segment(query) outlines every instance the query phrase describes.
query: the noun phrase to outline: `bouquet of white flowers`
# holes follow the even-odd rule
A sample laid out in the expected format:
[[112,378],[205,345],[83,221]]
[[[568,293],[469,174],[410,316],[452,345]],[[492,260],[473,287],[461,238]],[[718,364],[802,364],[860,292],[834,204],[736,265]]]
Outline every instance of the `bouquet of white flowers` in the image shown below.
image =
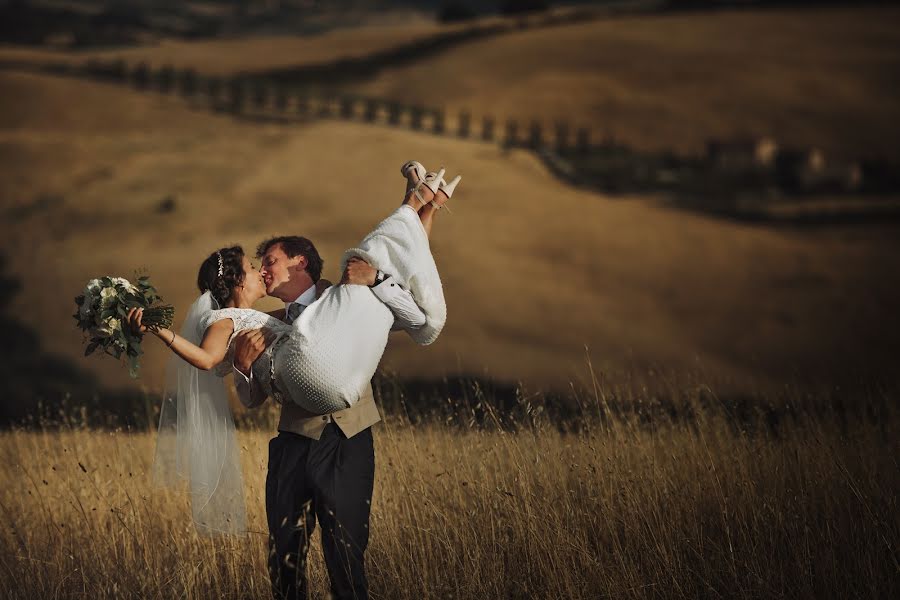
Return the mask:
[[79,327],[89,339],[85,352],[85,357],[99,349],[116,358],[126,357],[131,377],[137,377],[139,366],[138,359],[142,352],[140,345],[141,335],[133,332],[126,322],[128,310],[135,307],[144,309],[142,323],[150,329],[171,327],[175,310],[172,306],[155,304],[162,300],[146,276],[138,278],[136,286],[124,278],[106,276],[89,281],[82,294],[74,298],[79,310],[73,315]]

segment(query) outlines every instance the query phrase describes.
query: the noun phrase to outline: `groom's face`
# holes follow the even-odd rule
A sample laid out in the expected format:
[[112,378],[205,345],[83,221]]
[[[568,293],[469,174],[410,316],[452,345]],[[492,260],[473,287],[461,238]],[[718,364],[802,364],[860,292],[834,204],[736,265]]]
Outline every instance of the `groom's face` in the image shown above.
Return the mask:
[[280,298],[286,301],[292,301],[304,291],[306,282],[302,281],[306,266],[306,258],[301,255],[290,257],[284,252],[280,244],[276,244],[267,250],[261,259],[260,275],[262,275],[268,295]]

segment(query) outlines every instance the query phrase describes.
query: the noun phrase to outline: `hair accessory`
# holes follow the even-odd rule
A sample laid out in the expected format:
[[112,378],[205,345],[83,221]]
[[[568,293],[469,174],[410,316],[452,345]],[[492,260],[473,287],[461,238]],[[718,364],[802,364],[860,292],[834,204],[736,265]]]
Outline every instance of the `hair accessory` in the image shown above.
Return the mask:
[[217,275],[218,277],[222,277],[223,276],[224,268],[223,258],[221,254],[221,252],[217,251],[216,254],[217,254],[218,262],[218,271]]

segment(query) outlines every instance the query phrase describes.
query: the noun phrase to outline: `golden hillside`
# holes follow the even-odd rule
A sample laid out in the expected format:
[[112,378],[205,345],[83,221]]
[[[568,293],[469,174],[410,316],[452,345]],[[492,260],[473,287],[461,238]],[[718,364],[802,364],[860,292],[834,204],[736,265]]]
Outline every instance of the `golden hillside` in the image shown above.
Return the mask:
[[38,64],[50,62],[69,62],[77,64],[90,60],[109,60],[122,59],[131,65],[144,61],[155,67],[169,64],[177,68],[193,68],[206,75],[225,75],[361,58],[373,53],[422,40],[439,33],[458,30],[460,26],[442,26],[426,20],[412,19],[402,24],[350,27],[307,36],[273,35],[258,35],[195,40],[161,39],[158,43],[118,48],[69,51],[20,46],[0,47],[0,59]]
[[[448,298],[449,324],[435,346],[420,350],[396,334],[383,364],[405,375],[484,372],[499,378],[562,385],[585,374],[584,346],[589,345],[595,367],[613,378],[654,369],[712,381],[765,382],[764,372],[779,380],[810,369],[877,368],[896,353],[900,336],[891,309],[900,299],[891,275],[900,269],[896,228],[802,231],[770,229],[717,220],[662,207],[652,199],[606,197],[561,185],[528,151],[505,152],[495,146],[361,124],[327,121],[298,125],[253,124],[186,108],[181,101],[83,81],[4,72],[0,76],[0,141],[4,230],[2,249],[23,286],[11,309],[39,331],[45,346],[103,374],[107,382],[126,382],[125,370],[111,360],[83,359],[80,335],[72,324],[73,298],[90,277],[147,268],[165,298],[183,310],[196,294],[193,284],[200,261],[218,246],[237,241],[249,249],[268,234],[303,233],[316,241],[326,260],[326,275],[335,278],[339,254],[400,201],[404,183],[397,168],[410,157],[465,174],[450,215],[440,215],[432,242]],[[144,385],[159,383],[166,355],[161,344],[149,340]],[[168,196],[176,198],[175,212],[161,214],[156,207]]]
[[[413,50],[401,66],[389,60],[372,69],[369,77],[352,76],[343,86],[346,91],[447,109],[449,127],[462,109],[474,115],[476,132],[483,115],[495,117],[499,134],[506,118],[520,119],[520,133],[532,118],[550,128],[559,119],[590,128],[595,142],[608,136],[637,148],[700,152],[709,139],[739,135],[773,136],[780,144],[822,148],[827,156],[845,159],[874,158],[900,159],[894,139],[900,137],[900,97],[894,75],[900,68],[900,33],[894,25],[900,16],[897,6],[872,6],[763,9],[665,15],[635,15],[589,21],[581,24],[533,27],[468,41],[417,57]],[[268,74],[309,66],[363,60],[375,54],[425,41],[435,36],[503,22],[488,18],[475,25],[440,25],[411,14],[407,22],[338,29],[314,36],[251,36],[191,41],[165,40],[146,46],[68,52],[9,46],[0,48],[0,60],[37,63],[124,59],[130,66],[146,60],[153,68],[168,64],[209,75]]]
[[768,135],[785,144],[820,147],[831,155],[852,158],[885,156],[900,159],[895,139],[900,138],[900,94],[895,75],[900,69],[900,10],[896,7],[843,7],[806,9],[726,11],[659,16],[632,16],[535,29],[474,41],[411,64],[380,71],[354,91],[445,108],[452,114],[468,109],[477,121],[486,114],[499,119],[539,119],[549,128],[557,118],[592,128],[596,140],[608,135],[635,147],[698,152],[709,138],[739,134]]

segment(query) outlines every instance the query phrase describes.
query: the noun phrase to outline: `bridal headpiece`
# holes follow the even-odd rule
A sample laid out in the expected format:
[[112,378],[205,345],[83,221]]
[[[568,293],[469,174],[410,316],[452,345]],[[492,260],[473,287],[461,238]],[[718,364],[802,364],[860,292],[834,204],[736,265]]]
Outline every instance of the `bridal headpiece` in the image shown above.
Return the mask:
[[218,261],[218,271],[217,275],[220,279],[223,275],[224,271],[224,265],[223,258],[221,252],[217,251],[216,253]]

